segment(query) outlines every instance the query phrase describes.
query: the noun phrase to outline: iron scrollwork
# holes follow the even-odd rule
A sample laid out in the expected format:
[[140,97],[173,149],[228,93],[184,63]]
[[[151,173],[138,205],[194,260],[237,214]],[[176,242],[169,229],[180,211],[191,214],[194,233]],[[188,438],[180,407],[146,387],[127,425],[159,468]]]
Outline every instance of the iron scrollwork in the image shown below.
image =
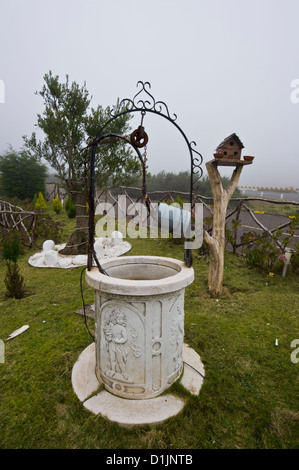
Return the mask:
[[[176,121],[177,117],[174,113],[172,118],[169,112],[168,107],[165,102],[161,101],[156,101],[152,94],[147,90],[151,88],[150,82],[146,82],[138,81],[137,87],[141,86],[141,88],[135,95],[132,99],[126,98],[121,101],[120,102],[117,108],[114,109],[111,113],[112,116],[115,116],[124,109],[129,112],[140,111],[147,111],[152,112],[163,115],[163,116],[172,121]],[[142,95],[143,91],[145,94],[144,98]]]
[[[185,134],[176,122],[177,114],[170,115],[167,104],[161,100],[157,101],[149,91],[152,88],[149,82],[138,81],[137,86],[141,88],[132,99],[126,98],[120,101],[116,107],[114,107],[110,113],[110,118],[99,131],[95,140],[88,145],[92,149],[90,161],[90,208],[89,212],[90,216],[89,251],[88,262],[88,268],[90,271],[92,264],[92,257],[95,257],[93,246],[94,234],[94,205],[93,203],[95,190],[94,181],[96,146],[106,139],[114,134],[105,132],[109,124],[118,118],[126,114],[140,112],[142,117],[141,125],[131,134],[130,138],[123,136],[117,136],[129,142],[135,148],[142,163],[144,163],[138,149],[147,145],[148,137],[142,125],[143,118],[146,113],[153,113],[166,119],[172,123],[182,135],[188,147],[191,162],[190,175],[190,203],[192,208],[193,198],[193,192],[197,183],[202,176],[203,172],[201,165],[203,161],[203,156],[193,147],[197,144],[193,141],[189,142]],[[184,258],[187,266],[192,266],[192,255],[190,249],[186,249]],[[96,259],[99,269],[102,268]]]
[[191,149],[192,153],[194,152],[199,156],[197,157],[196,157],[192,155],[192,191],[195,191],[196,187],[196,185],[202,176],[203,174],[203,170],[201,166],[203,161],[203,157],[202,156],[198,151],[191,147],[196,145],[196,144],[193,140],[190,144]]

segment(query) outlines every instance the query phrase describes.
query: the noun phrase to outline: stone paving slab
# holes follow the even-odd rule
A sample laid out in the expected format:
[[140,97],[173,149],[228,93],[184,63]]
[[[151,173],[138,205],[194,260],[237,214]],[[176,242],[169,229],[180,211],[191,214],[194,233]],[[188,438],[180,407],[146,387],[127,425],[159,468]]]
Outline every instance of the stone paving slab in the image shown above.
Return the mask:
[[93,394],[99,389],[100,385],[95,373],[95,343],[91,343],[80,355],[72,370],[72,377],[71,377],[73,388],[80,401],[82,402],[84,401]]
[[181,379],[181,383],[190,393],[194,395],[198,395],[200,391],[201,387],[203,383],[205,373],[204,368],[199,355],[191,348],[187,345],[183,343],[183,351],[184,371],[183,375]]
[[[95,414],[99,414],[111,421],[116,422],[121,426],[128,427],[149,424],[159,424],[163,422],[167,419],[176,415],[184,408],[185,401],[169,393],[165,393],[155,398],[138,400],[121,398],[104,390],[97,393],[102,384],[99,383],[95,373],[95,343],[92,343],[81,353],[72,370],[72,385],[75,393],[85,408]],[[183,348],[184,371],[181,379],[181,383],[192,395],[198,395],[204,380],[204,368],[199,355],[191,348],[184,343]]]
[[155,398],[149,399],[135,400],[118,397],[104,390],[97,395],[84,402],[84,406],[90,411],[96,414],[100,414],[109,420],[115,422],[124,427],[130,427],[147,424],[159,424],[169,418],[178,414],[184,408],[185,401],[170,394],[166,394]]

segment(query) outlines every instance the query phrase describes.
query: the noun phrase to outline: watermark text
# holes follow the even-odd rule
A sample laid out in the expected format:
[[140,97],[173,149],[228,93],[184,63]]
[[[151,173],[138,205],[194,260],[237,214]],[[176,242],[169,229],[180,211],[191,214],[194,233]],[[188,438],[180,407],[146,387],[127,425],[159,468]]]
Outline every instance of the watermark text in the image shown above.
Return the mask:
[[292,351],[291,356],[291,362],[295,364],[297,364],[299,361],[299,339],[294,339],[291,343],[291,348],[296,348]]
[[146,458],[139,456],[135,457],[129,456],[122,456],[114,454],[111,456],[107,457],[106,462],[107,465],[129,465],[136,468],[141,464],[141,468],[145,464],[165,466],[180,465],[192,465],[193,461],[192,455],[188,454],[165,454],[152,454]]
[[291,88],[294,88],[290,95],[290,99],[293,104],[295,104],[299,103],[299,79],[293,79],[290,84]]
[[0,364],[5,362],[5,348],[4,341],[2,340],[0,340]]
[[140,238],[158,238],[160,232],[161,238],[168,238],[171,236],[174,238],[185,238],[185,249],[197,249],[201,247],[203,242],[203,203],[196,203],[191,209],[191,203],[184,203],[182,208],[176,203],[171,204],[159,203],[152,203],[146,204],[139,202],[127,204],[127,199],[125,195],[118,195],[117,205],[108,202],[98,203],[94,214],[103,216],[96,223],[95,231],[97,237],[109,237],[114,230],[118,219],[118,230],[125,236],[133,239]]

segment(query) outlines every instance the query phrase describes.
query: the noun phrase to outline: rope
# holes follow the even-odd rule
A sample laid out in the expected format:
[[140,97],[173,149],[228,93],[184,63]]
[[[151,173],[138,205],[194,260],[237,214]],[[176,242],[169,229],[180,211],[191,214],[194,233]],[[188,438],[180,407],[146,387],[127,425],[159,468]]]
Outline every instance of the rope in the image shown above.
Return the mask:
[[201,375],[202,378],[205,378],[205,376],[199,371],[190,364],[185,361],[183,361],[183,363],[191,368],[195,371],[200,375]]
[[88,243],[88,241],[84,241],[86,242],[82,242],[78,244],[72,244],[68,246],[70,247],[77,247]]
[[84,320],[85,326],[89,334],[93,340],[93,342],[95,342],[95,338],[94,337],[91,333],[88,327],[87,322],[87,318],[85,309],[86,305],[85,304],[83,290],[83,286],[82,279],[84,271],[88,268],[86,267],[85,266],[81,272],[80,279],[80,280],[81,299],[82,299],[83,306]]

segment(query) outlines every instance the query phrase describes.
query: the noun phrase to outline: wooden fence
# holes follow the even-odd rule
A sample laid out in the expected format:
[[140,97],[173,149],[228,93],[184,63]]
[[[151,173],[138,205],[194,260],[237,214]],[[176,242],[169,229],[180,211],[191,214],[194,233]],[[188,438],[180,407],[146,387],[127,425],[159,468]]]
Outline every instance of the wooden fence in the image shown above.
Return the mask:
[[[231,198],[231,204],[235,206],[228,211],[226,218],[227,222],[227,245],[231,245],[233,252],[241,251],[250,241],[244,239],[243,235],[247,228],[254,232],[260,231],[266,233],[274,239],[280,249],[283,250],[283,243],[275,236],[276,230],[288,230],[292,223],[292,216],[272,215],[270,227],[263,220],[264,211],[257,211],[250,208],[250,202],[255,202],[260,201],[263,205],[272,204],[293,206],[295,211],[299,212],[299,202],[292,201],[270,200],[258,197],[248,197],[246,198]],[[29,246],[33,246],[34,242],[34,232],[37,221],[37,213],[33,211],[26,211],[5,201],[0,201],[0,228],[5,232],[16,230],[23,234]],[[110,202],[113,208],[117,207],[118,201],[117,199],[118,195],[125,195],[129,203],[133,204],[137,202],[142,202],[141,188],[120,186],[119,188],[108,188],[97,192],[96,199],[96,205],[102,202]],[[165,191],[156,191],[148,192],[149,201],[156,202],[165,202],[170,203],[175,201],[178,195],[181,199],[187,201],[190,193],[172,190]],[[198,202],[203,203],[204,215],[204,229],[208,231],[212,231],[213,202],[213,197],[207,197],[194,194],[193,205]],[[56,183],[50,193],[48,190],[48,200],[54,199],[58,193],[60,198],[66,197],[66,192]],[[299,240],[299,232],[297,228],[293,234],[293,243]],[[247,222],[249,217],[250,223]]]
[[67,195],[67,193],[65,189],[61,186],[61,184],[54,182],[51,183],[51,182],[46,184],[47,198],[46,196],[47,201],[51,201],[56,198],[57,194],[59,198],[61,200],[62,200],[66,199]]
[[[288,216],[277,214],[268,214],[266,205],[273,204],[280,206],[292,206],[299,216],[299,202],[268,199],[257,197],[248,197],[246,198],[232,198],[230,204],[233,208],[228,210],[226,217],[227,225],[227,247],[231,248],[233,252],[243,252],[243,248],[247,245],[251,243],[249,239],[243,236],[246,231],[257,233],[261,232],[266,233],[273,238],[279,249],[284,250],[284,243],[276,236],[277,230],[288,230],[291,226],[294,215]],[[117,198],[118,194],[125,195],[129,203],[142,201],[141,189],[137,187],[130,187],[122,186],[112,190],[108,188],[97,193],[96,203],[104,202],[110,202],[115,209],[118,202]],[[149,200],[156,202],[165,202],[170,203],[176,201],[177,195],[183,200],[188,201],[189,193],[171,190],[165,191],[156,191],[148,192]],[[204,214],[204,229],[211,233],[212,229],[213,207],[213,198],[194,194],[192,208],[197,201],[203,204]],[[250,208],[250,202],[261,202],[265,207],[265,211],[260,211]],[[292,244],[299,240],[299,229],[294,230]],[[268,226],[263,219],[268,219]]]
[[25,244],[31,247],[34,245],[34,231],[36,226],[38,214],[33,211],[26,211],[19,207],[11,204],[5,201],[0,200],[0,228],[2,232],[7,233],[12,231],[16,231],[21,233],[24,238],[24,244]]

